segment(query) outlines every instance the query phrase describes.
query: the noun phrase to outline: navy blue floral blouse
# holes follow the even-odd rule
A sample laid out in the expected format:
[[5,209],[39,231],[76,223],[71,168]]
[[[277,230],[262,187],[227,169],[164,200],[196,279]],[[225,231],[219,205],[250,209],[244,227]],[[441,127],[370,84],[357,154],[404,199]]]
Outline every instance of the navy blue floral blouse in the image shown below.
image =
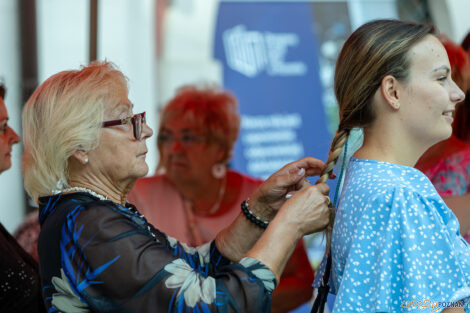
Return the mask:
[[196,313],[217,312],[270,312],[270,296],[275,286],[274,274],[264,265],[253,258],[244,258],[238,263],[233,263],[220,254],[213,241],[196,248],[191,248],[162,233],[149,224],[130,203],[125,206],[109,201],[102,201],[86,193],[74,193],[40,198],[40,214],[41,232],[38,245],[44,301],[49,312],[192,312]]

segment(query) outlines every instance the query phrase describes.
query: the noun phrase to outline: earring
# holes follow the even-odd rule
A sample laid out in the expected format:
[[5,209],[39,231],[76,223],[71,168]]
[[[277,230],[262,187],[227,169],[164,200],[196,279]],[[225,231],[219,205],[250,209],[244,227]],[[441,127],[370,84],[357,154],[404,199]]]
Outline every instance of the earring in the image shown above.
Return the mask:
[[396,110],[398,110],[400,107],[399,103],[394,102],[390,104],[392,105],[392,107]]
[[212,174],[214,178],[218,179],[222,179],[226,174],[226,168],[225,164],[221,163],[217,163],[212,166]]
[[84,159],[84,164],[87,164],[89,160],[88,159],[87,155]]

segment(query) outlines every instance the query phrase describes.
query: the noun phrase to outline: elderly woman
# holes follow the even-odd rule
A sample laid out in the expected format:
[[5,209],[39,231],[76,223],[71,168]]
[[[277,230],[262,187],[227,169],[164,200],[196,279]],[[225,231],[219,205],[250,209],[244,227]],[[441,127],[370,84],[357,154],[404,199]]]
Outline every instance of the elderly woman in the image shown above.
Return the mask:
[[[154,228],[126,198],[136,179],[145,175],[148,169],[145,159],[146,151],[146,139],[153,134],[145,122],[145,113],[133,114],[125,77],[109,63],[96,63],[77,71],[65,71],[52,76],[39,86],[25,106],[23,120],[25,150],[24,165],[26,190],[40,205],[41,232],[39,242],[40,267],[44,298],[48,311],[76,312],[270,312],[270,296],[289,257],[301,236],[323,229],[329,220],[327,185],[310,186],[304,179],[305,175],[317,175],[324,163],[313,158],[306,158],[287,165],[272,176],[256,190],[249,202],[243,202],[243,212],[211,242],[193,249]],[[289,199],[285,200],[287,193],[294,193]]]
[[[0,223],[0,312],[46,312],[42,302],[38,264],[16,241]],[[4,102],[5,90],[4,86],[0,83],[0,173],[11,167],[11,159],[12,145],[19,143],[19,138],[13,129],[8,126],[8,113]]]
[[[215,86],[196,86],[188,85],[179,89],[174,97],[161,112],[158,135],[158,144],[160,159],[158,175],[139,179],[128,197],[130,202],[135,204],[150,223],[162,231],[180,241],[193,246],[198,246],[213,240],[220,231],[231,223],[240,214],[240,203],[252,194],[262,181],[227,168],[239,130],[240,122],[236,98],[228,92]],[[272,312],[287,312],[311,298],[313,290],[312,285],[314,275],[301,240],[300,240],[284,271],[279,284],[272,297]]]

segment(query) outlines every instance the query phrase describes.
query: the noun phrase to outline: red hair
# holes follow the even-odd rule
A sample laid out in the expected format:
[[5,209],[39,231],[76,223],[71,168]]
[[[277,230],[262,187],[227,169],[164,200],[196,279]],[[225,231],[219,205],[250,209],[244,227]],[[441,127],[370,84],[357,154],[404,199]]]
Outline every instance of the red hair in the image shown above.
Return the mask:
[[[232,150],[235,142],[238,136],[240,124],[240,116],[238,112],[238,102],[234,95],[218,86],[214,85],[194,86],[196,85],[187,85],[178,89],[174,98],[170,100],[161,113],[159,133],[169,119],[176,116],[201,129],[206,137],[211,141],[222,145],[225,149],[225,161],[229,160],[232,154]],[[161,154],[161,147],[159,146],[159,150]]]

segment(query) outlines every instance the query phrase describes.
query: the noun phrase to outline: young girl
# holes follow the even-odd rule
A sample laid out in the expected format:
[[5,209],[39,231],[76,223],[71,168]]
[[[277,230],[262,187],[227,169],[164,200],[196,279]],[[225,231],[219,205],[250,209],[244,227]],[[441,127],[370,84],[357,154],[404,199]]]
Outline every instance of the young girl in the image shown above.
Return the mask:
[[[420,156],[432,145],[449,137],[452,132],[452,115],[456,104],[464,99],[464,95],[451,78],[449,61],[445,49],[434,35],[432,27],[391,20],[378,20],[363,25],[348,38],[338,58],[335,75],[335,91],[340,110],[340,123],[332,145],[326,167],[319,181],[327,180],[352,128],[363,128],[364,143],[351,159],[347,168],[343,189],[338,204],[332,237],[332,252],[331,292],[337,294],[334,312],[413,312],[433,307],[432,312],[446,311],[464,312],[464,302],[470,301],[470,248],[459,232],[459,223],[425,175],[413,167]],[[454,305],[460,308],[445,308]]]

